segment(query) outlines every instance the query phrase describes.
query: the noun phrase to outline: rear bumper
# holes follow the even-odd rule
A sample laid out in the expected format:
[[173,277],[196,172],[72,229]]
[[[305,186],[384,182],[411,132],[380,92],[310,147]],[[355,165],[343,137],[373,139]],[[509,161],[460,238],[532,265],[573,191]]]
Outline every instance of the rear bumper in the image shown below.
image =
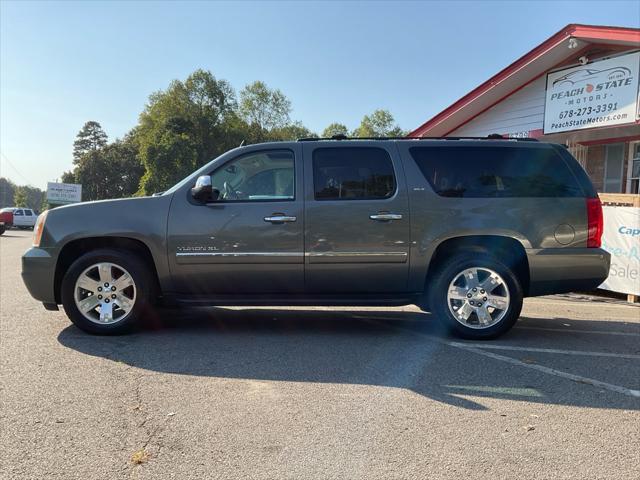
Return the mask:
[[54,283],[56,260],[47,249],[38,248],[34,247],[26,251],[22,257],[22,278],[24,283],[32,297],[44,303],[52,304],[56,303],[54,288]]
[[586,291],[595,289],[606,279],[609,273],[610,261],[610,254],[602,249],[594,248],[558,248],[556,249],[528,249],[527,253],[530,275],[530,282],[528,296],[534,296],[569,292],[574,291]]

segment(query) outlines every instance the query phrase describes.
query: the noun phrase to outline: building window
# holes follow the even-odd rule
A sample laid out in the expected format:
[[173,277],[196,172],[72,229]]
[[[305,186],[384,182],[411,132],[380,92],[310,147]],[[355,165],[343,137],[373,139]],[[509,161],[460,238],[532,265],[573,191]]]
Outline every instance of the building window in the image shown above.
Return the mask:
[[606,145],[605,154],[604,191],[606,193],[621,193],[622,189],[622,184],[624,160],[624,143],[618,143]]
[[632,150],[633,154],[631,171],[630,180],[630,189],[629,193],[633,193],[637,194],[640,193],[640,142],[632,144]]

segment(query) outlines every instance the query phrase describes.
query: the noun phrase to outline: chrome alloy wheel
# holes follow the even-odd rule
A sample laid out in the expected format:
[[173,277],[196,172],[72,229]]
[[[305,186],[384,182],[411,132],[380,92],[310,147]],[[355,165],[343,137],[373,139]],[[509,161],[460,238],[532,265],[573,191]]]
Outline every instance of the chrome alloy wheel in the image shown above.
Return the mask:
[[122,267],[116,264],[107,262],[102,262],[93,265],[83,271],[75,282],[74,291],[74,298],[76,306],[85,318],[95,323],[103,325],[114,324],[124,319],[132,311],[136,298],[136,286],[130,274]]
[[447,303],[450,311],[456,320],[463,325],[470,328],[481,329],[491,327],[500,321],[507,313],[510,303],[510,297],[507,285],[503,278],[493,270],[482,267],[466,269],[455,276],[448,289],[447,296]]

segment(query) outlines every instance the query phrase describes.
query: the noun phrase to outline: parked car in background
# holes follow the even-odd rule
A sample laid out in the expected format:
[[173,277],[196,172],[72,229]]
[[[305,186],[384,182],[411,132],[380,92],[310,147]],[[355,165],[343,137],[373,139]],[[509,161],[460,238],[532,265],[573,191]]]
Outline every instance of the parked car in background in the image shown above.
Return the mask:
[[0,212],[11,212],[13,219],[13,227],[24,229],[32,229],[35,225],[38,215],[35,211],[29,208],[12,207],[8,207],[1,210]]
[[4,234],[5,231],[9,229],[13,226],[13,208],[4,208],[0,210],[0,235]]
[[62,304],[68,316],[80,329],[97,334],[124,333],[157,302],[188,305],[416,305],[430,312],[456,334],[472,339],[492,338],[509,331],[520,315],[523,297],[594,289],[608,276],[610,255],[600,248],[603,221],[600,200],[586,173],[563,146],[519,139],[358,139],[334,138],[250,145],[226,152],[159,196],[83,203],[49,210],[39,217],[32,248],[24,254],[22,276],[31,295],[51,310]]

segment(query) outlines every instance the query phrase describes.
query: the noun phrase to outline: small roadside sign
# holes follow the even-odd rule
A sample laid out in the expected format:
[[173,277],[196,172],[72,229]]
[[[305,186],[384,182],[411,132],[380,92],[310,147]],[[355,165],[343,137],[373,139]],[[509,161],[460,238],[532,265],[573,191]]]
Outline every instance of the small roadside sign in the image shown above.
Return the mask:
[[52,204],[68,204],[81,202],[82,185],[78,184],[48,182],[47,189],[47,201]]

